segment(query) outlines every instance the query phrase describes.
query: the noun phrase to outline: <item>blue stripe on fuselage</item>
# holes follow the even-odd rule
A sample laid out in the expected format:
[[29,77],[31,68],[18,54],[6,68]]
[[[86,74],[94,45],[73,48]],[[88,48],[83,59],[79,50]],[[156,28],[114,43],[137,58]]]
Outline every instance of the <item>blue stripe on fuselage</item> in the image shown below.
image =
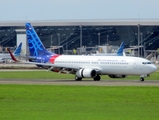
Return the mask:
[[49,62],[51,57],[53,56],[51,55],[43,55],[45,56],[40,56],[36,57],[36,58],[33,62],[45,63]]

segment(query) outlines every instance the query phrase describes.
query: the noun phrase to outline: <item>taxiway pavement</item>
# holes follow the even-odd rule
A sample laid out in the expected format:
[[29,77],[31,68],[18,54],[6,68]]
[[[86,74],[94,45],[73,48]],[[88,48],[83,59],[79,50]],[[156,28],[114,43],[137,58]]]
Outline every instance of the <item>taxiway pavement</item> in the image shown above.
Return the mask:
[[38,79],[0,79],[0,84],[15,84],[36,85],[75,85],[92,86],[159,86],[159,80],[146,80],[143,82],[138,81],[140,80],[103,80],[99,81],[85,80],[81,81],[69,80],[54,80],[46,79],[48,80],[40,79],[36,80]]

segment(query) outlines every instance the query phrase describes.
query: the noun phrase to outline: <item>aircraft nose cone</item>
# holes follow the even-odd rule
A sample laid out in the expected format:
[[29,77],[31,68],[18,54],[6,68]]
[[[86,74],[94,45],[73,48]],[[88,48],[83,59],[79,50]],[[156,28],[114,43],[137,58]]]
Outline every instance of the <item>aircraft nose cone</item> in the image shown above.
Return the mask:
[[152,69],[154,73],[158,68],[157,67],[157,66],[154,65],[152,68],[154,69]]

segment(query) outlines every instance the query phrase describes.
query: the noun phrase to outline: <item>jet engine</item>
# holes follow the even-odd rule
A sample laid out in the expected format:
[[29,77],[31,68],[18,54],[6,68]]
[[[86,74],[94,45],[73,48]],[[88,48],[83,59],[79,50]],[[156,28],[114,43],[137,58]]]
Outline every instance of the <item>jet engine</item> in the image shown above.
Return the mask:
[[125,75],[107,75],[111,78],[125,78],[127,76]]
[[80,78],[95,78],[93,77],[97,76],[97,74],[96,70],[92,69],[80,69],[76,72],[76,76]]

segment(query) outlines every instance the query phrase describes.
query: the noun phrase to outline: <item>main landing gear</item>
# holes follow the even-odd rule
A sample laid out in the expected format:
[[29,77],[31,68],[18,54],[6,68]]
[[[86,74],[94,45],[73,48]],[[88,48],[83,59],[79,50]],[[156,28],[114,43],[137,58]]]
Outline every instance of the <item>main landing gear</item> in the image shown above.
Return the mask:
[[144,77],[140,77],[140,81],[143,82],[144,81]]
[[83,79],[81,77],[75,76],[75,80],[77,81],[81,81]]
[[[92,79],[94,79],[94,81],[100,81],[101,77],[98,75]],[[82,81],[82,78],[77,76],[75,76],[75,80],[78,81]]]
[[101,77],[98,75],[92,79],[94,79],[94,81],[100,81]]

